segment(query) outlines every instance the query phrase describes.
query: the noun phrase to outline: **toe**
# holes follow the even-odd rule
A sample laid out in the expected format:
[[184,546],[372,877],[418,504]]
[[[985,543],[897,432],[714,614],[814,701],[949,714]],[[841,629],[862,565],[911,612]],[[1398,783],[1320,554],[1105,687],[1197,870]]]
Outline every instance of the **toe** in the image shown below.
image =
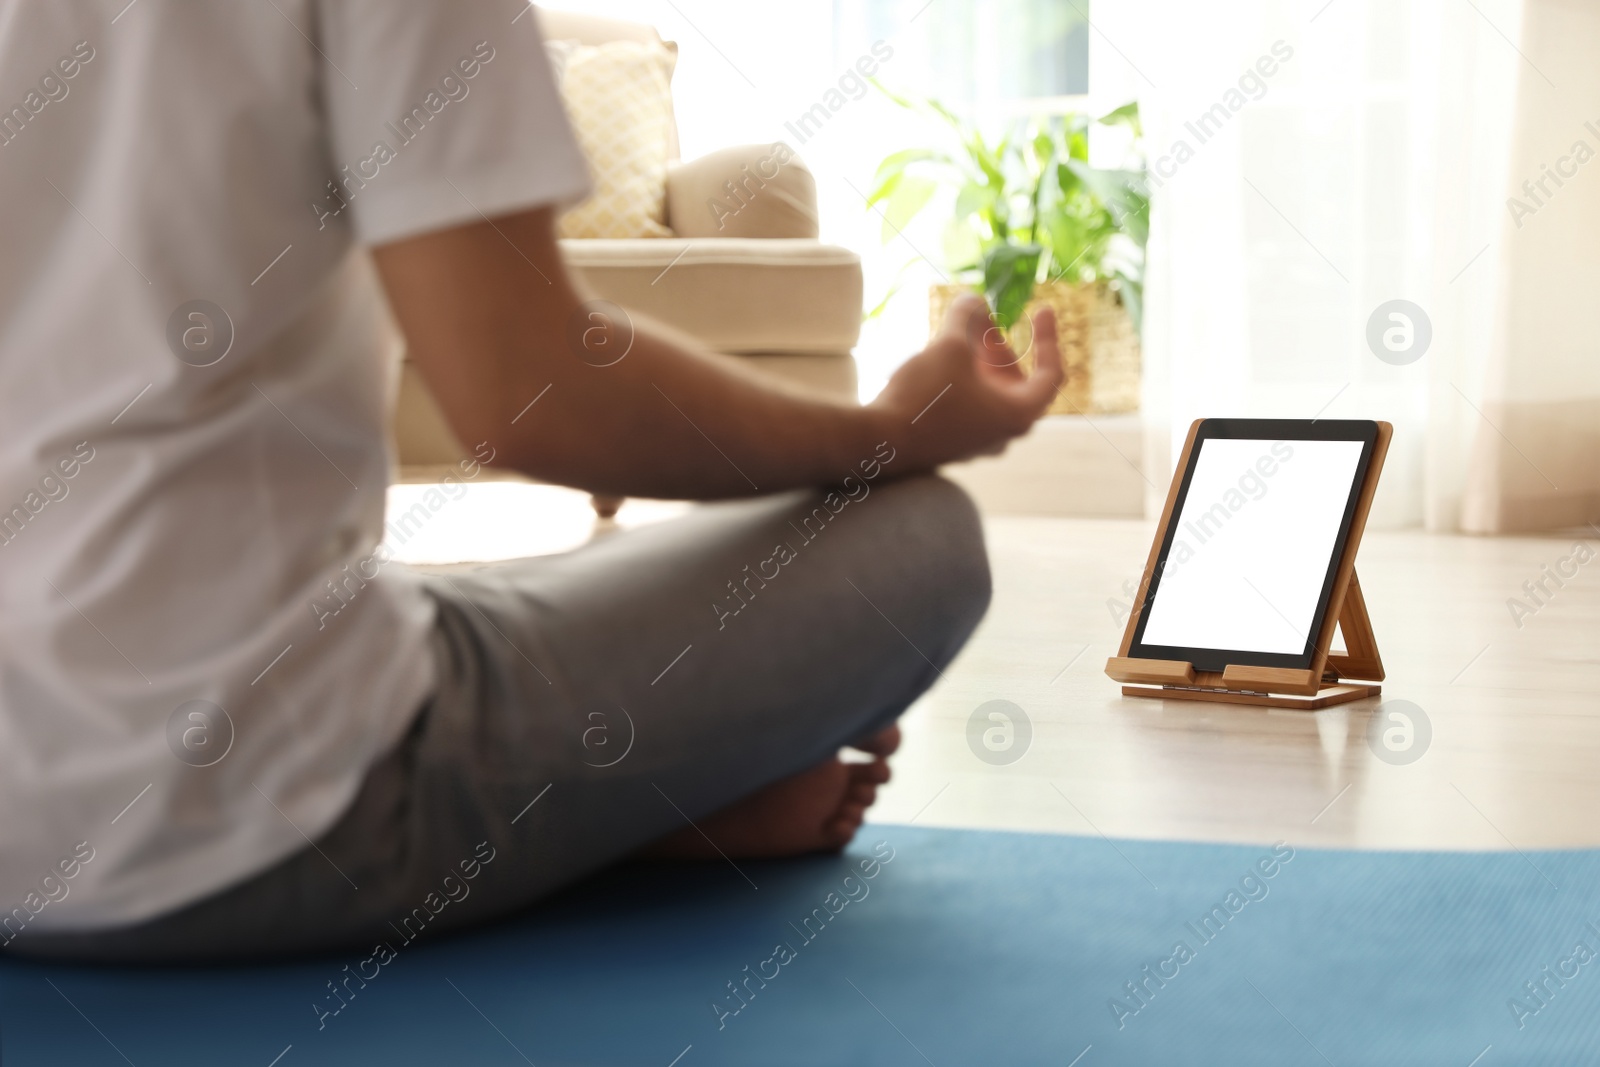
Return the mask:
[[890,768],[886,760],[879,758],[866,763],[850,764],[850,779],[852,784],[867,783],[878,785],[886,783],[890,780],[891,774]]
[[844,819],[858,825],[862,822],[867,805],[851,801],[845,801],[833,816],[832,821]]
[[851,818],[842,814],[832,818],[824,828],[824,836],[830,847],[835,849],[842,848],[852,840],[861,825],[862,821],[860,817]]
[[891,725],[883,730],[853,743],[852,747],[880,758],[886,758],[897,750],[901,743],[902,735],[898,725]]

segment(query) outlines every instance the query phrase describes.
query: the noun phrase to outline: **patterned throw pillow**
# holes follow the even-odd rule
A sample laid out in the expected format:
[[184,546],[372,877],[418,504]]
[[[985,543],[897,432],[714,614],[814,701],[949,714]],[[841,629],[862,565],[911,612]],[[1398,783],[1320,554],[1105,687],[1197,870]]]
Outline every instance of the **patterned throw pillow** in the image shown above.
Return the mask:
[[564,238],[628,238],[672,236],[665,222],[665,182],[672,141],[672,109],[669,80],[676,57],[661,43],[623,40],[590,47],[571,41],[549,41],[549,49],[576,136],[587,158],[594,186],[594,193],[559,219],[558,234]]

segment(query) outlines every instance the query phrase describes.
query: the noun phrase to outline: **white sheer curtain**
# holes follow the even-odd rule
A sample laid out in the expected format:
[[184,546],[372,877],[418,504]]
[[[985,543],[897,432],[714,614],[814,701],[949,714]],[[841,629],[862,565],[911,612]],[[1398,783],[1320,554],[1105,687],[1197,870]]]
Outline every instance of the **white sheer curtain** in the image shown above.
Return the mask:
[[1483,410],[1486,430],[1480,429],[1473,448],[1464,507],[1464,525],[1472,530],[1505,531],[1588,525],[1600,519],[1600,306],[1600,163],[1594,162],[1600,151],[1600,4],[1528,0],[1520,48],[1527,58],[1518,68],[1519,88],[1503,229],[1502,276]]
[[[1367,417],[1393,421],[1396,434],[1372,522],[1460,529],[1473,443],[1485,430],[1487,369],[1496,346],[1497,301],[1509,236],[1504,202],[1517,86],[1527,63],[1517,53],[1522,4],[1513,0],[1237,0],[1224,5],[1135,0],[1103,0],[1095,5],[1091,60],[1095,95],[1137,94],[1144,106],[1150,155],[1174,157],[1155,197],[1145,331],[1147,454],[1153,480],[1164,489],[1172,458],[1191,419],[1204,416]],[[1367,322],[1379,305],[1404,299],[1424,309],[1433,334],[1425,356],[1402,366],[1379,360],[1367,343]]]

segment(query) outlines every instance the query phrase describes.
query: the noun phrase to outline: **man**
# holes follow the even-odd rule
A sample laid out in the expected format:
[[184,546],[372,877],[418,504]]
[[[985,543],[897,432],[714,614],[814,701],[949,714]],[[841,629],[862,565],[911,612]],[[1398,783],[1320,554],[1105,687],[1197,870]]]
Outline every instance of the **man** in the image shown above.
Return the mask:
[[[998,450],[1041,415],[1061,380],[1051,320],[1038,319],[1037,371],[1024,379],[972,298],[865,409],[779,391],[667,330],[640,322],[625,359],[601,368],[568,340],[586,312],[554,242],[554,216],[589,189],[532,17],[511,1],[303,0],[248,5],[0,0],[0,102],[12,103],[0,152],[0,508],[0,941],[12,952],[85,959],[190,960],[369,945],[400,916],[423,915],[434,932],[504,914],[603,865],[639,852],[736,858],[842,848],[886,777],[896,718],[958,651],[987,605],[988,581],[978,524],[964,495],[925,473],[945,461]],[[380,548],[387,477],[386,406],[401,338],[454,429],[486,462],[596,493],[730,501],[569,554],[432,577],[408,571]],[[444,902],[436,890],[446,873],[471,890]],[[841,763],[846,743],[869,758]]]

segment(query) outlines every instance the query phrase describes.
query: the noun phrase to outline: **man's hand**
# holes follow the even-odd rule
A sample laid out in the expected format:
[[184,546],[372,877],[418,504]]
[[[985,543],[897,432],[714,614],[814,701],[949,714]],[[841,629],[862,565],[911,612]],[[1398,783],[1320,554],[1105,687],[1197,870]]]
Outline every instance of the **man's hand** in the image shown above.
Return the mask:
[[1026,433],[1049,406],[1064,379],[1053,313],[1045,309],[1033,316],[1033,373],[1024,376],[1015,354],[993,324],[985,301],[974,295],[963,295],[954,302],[937,337],[893,375],[885,389],[869,406],[885,416],[891,443],[909,460],[903,468],[928,469],[945,462],[1002,452],[1011,440]]

